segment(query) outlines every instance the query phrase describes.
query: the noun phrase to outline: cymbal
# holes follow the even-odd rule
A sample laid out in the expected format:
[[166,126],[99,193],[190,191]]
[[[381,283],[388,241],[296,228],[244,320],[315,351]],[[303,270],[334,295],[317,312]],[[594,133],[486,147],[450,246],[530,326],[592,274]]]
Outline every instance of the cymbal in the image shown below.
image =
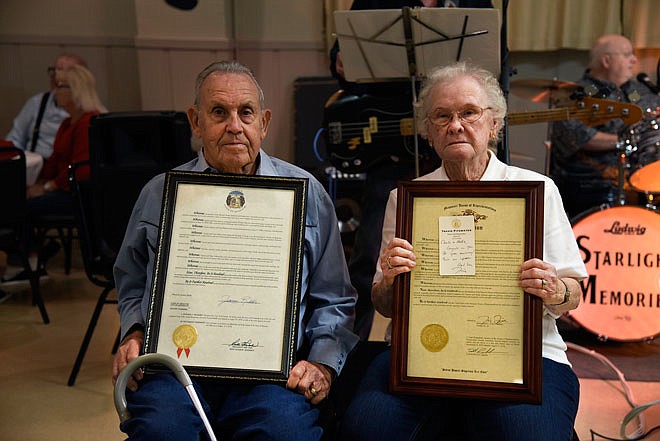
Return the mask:
[[538,79],[521,79],[511,81],[511,92],[520,97],[538,103],[542,103],[551,100],[551,105],[566,104],[571,102],[570,96],[581,86],[576,83],[572,82],[554,80]]

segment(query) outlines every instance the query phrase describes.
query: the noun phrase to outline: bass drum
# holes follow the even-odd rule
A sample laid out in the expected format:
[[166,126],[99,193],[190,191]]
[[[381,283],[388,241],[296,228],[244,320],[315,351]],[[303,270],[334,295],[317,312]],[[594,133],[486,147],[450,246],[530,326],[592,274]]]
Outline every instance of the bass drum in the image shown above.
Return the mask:
[[583,296],[578,308],[569,312],[570,318],[603,341],[612,340],[624,342],[639,341],[650,341],[660,333],[660,214],[647,208],[635,206],[616,206],[594,209],[580,215],[573,221],[573,231],[589,275],[588,279],[582,280]]

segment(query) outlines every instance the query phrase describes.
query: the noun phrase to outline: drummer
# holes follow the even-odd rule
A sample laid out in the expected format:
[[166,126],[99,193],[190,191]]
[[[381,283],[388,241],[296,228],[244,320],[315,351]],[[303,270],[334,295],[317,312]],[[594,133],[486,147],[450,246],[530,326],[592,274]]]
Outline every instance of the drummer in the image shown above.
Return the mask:
[[[572,218],[593,207],[616,202],[619,192],[617,184],[618,178],[618,166],[617,143],[621,139],[620,134],[628,130],[621,119],[613,119],[602,125],[590,128],[577,120],[562,121],[553,123],[550,174],[559,188],[568,216]],[[659,159],[658,144],[660,137],[657,130],[648,123],[660,114],[660,96],[643,83],[633,80],[634,71],[637,60],[630,41],[621,35],[610,34],[599,37],[591,48],[589,65],[583,76],[578,82],[583,87],[586,94],[592,97],[636,104],[644,109],[645,117],[638,125],[641,149],[629,156],[631,164],[644,165]]]

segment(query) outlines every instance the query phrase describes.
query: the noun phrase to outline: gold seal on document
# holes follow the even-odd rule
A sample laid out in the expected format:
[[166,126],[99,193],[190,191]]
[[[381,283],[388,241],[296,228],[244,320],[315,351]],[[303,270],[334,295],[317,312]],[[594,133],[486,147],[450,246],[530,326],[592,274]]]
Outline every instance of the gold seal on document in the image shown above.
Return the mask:
[[430,352],[439,352],[445,347],[448,341],[448,332],[444,327],[438,324],[429,324],[424,327],[421,332],[420,339],[423,346]]
[[178,326],[174,331],[172,337],[174,343],[177,347],[177,356],[180,357],[182,351],[185,351],[187,358],[190,352],[190,348],[196,343],[198,337],[198,333],[196,329],[193,325],[184,324]]

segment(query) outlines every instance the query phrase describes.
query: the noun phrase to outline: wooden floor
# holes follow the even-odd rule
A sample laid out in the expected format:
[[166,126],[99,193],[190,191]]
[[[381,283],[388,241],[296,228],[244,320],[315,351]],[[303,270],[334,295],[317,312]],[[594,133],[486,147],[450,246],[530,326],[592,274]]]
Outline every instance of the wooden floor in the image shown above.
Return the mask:
[[[67,386],[67,380],[100,290],[86,280],[78,255],[74,259],[74,269],[70,275],[64,275],[60,254],[49,265],[49,278],[41,284],[51,323],[44,325],[36,307],[32,306],[28,285],[6,288],[13,295],[0,305],[0,388],[3,397],[0,401],[0,441],[75,441],[79,440],[110,441],[122,440],[126,437],[118,429],[118,418],[113,407],[111,376],[111,348],[118,329],[118,316],[114,304],[105,307],[76,383],[73,387]],[[590,430],[614,438],[619,438],[619,424],[630,408],[623,394],[622,386],[616,381],[596,379],[581,379],[581,400],[576,427],[581,441],[591,440]],[[660,399],[660,382],[635,381],[628,383],[638,404]],[[646,428],[660,425],[660,405],[646,411]],[[381,316],[374,321],[373,339],[380,339],[387,323]],[[660,440],[660,432],[656,432],[646,440]]]

